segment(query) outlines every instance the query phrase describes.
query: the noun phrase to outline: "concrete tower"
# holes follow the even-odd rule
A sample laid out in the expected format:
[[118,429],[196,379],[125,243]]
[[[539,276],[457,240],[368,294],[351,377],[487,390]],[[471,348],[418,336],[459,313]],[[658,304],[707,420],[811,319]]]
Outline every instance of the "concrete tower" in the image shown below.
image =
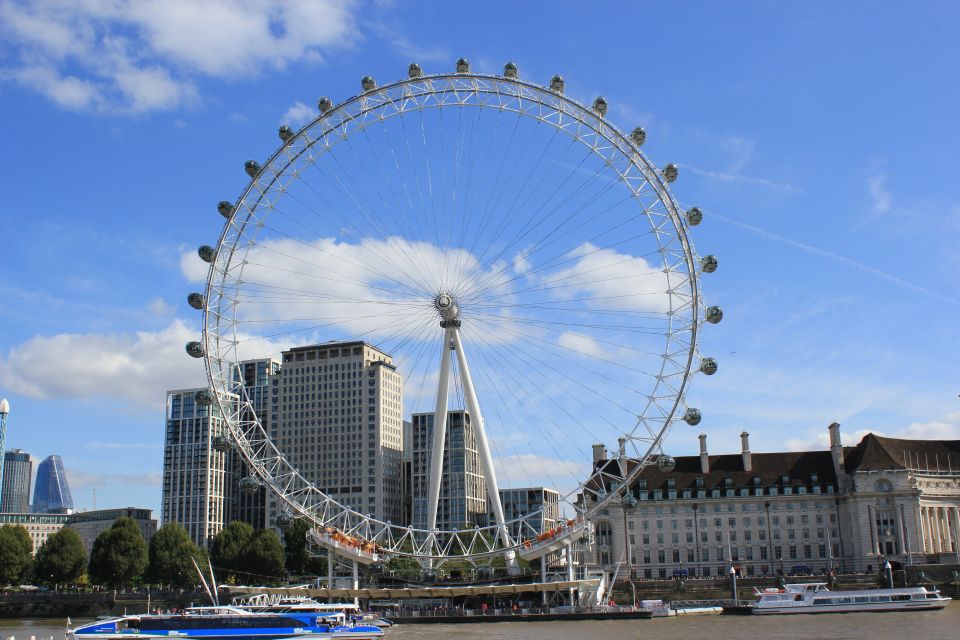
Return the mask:
[[[7,399],[4,398],[0,400],[0,478],[4,477],[3,476],[4,458],[7,417],[9,413],[9,403]],[[2,493],[0,493],[0,499],[2,499]]]

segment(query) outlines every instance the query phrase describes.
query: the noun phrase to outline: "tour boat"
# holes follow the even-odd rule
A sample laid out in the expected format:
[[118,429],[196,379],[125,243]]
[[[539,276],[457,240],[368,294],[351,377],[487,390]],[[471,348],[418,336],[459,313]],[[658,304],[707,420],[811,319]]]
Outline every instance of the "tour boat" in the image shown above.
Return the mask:
[[752,608],[753,614],[786,614],[879,611],[930,610],[944,608],[951,598],[942,596],[937,589],[928,590],[924,587],[842,591],[830,591],[825,583],[786,584],[782,589],[755,590],[758,597]]
[[352,602],[324,603],[305,596],[298,596],[258,594],[234,600],[233,606],[252,612],[289,613],[321,613],[328,619],[340,617],[365,624],[371,624],[380,627],[387,627],[392,626],[392,622],[373,613],[364,613],[358,605]]
[[67,631],[77,640],[92,638],[105,639],[140,638],[196,638],[224,640],[284,640],[294,638],[311,638],[323,640],[370,640],[384,636],[384,632],[378,626],[346,623],[342,613],[338,616],[313,612],[254,612],[237,607],[225,606],[191,608],[180,614],[152,614],[128,615],[86,624]]

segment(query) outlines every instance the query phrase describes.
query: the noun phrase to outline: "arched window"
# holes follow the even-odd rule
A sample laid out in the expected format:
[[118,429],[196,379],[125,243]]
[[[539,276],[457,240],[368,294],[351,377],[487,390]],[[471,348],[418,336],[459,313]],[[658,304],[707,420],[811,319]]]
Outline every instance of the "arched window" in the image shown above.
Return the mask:
[[599,522],[596,526],[595,532],[596,540],[598,546],[609,546],[612,542],[612,528],[608,522]]
[[893,488],[892,483],[888,480],[884,479],[880,479],[875,482],[875,491],[880,492],[891,492]]

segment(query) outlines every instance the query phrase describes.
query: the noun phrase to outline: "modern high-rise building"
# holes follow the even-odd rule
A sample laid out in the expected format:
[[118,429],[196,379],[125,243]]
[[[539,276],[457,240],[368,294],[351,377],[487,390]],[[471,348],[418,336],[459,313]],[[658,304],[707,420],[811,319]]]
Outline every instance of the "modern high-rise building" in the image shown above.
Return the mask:
[[74,507],[71,493],[61,457],[55,454],[47,457],[38,465],[36,482],[34,488],[33,513],[70,513]]
[[[9,412],[9,404],[8,399],[4,398],[0,400],[0,479],[3,475],[4,458],[3,455],[5,448],[7,424],[7,420]],[[0,483],[0,498],[2,498],[2,483]]]
[[2,478],[2,485],[0,485],[0,513],[29,513],[29,506],[32,471],[32,460],[30,454],[17,449],[5,451]]
[[184,526],[196,544],[205,547],[229,520],[229,507],[228,500],[230,488],[237,482],[229,455],[230,447],[225,435],[226,427],[216,404],[208,405],[195,402],[195,394],[206,388],[167,391],[162,501],[162,519],[164,523],[175,522]]
[[[514,539],[521,539],[530,538],[539,533],[550,530],[558,524],[560,517],[560,496],[558,492],[552,489],[543,487],[531,487],[529,488],[508,488],[499,490],[505,520],[509,525],[509,534]],[[488,522],[495,523],[495,516],[492,511],[487,514]],[[518,518],[526,518],[523,522],[519,522]],[[534,519],[533,514],[538,514]]]
[[[229,506],[228,521],[240,520],[258,529],[270,526],[266,516],[266,488],[261,485],[240,487],[240,480],[252,474],[242,456],[235,450],[231,450],[229,454],[230,458],[232,484],[229,491]],[[280,371],[280,363],[272,358],[243,361],[234,372],[234,384],[244,387],[252,405],[252,409],[265,427],[269,425],[270,403],[270,379]],[[245,413],[243,419],[253,418]]]
[[[437,528],[444,530],[466,529],[485,524],[487,520],[487,499],[486,483],[480,463],[476,429],[472,426],[469,413],[463,410],[448,412],[446,440],[443,455],[441,491],[437,511]],[[434,413],[417,413],[412,416],[412,434],[413,460],[412,464],[413,526],[426,529],[427,522],[430,463],[433,445]]]
[[[303,476],[340,503],[376,518],[397,523],[402,519],[401,467],[402,463],[402,377],[393,364],[391,356],[365,342],[342,342],[298,347],[282,352],[282,368],[271,380],[271,409],[269,415],[269,436],[290,462]],[[283,509],[272,494],[269,499],[270,518],[273,522]]]

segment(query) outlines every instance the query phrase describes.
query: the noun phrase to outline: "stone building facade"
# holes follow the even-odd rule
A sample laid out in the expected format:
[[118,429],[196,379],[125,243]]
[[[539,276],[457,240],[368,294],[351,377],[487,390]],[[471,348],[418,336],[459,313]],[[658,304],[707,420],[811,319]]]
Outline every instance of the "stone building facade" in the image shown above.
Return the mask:
[[[830,571],[876,571],[886,559],[904,563],[957,562],[958,507],[960,494],[960,442],[900,440],[867,434],[856,447],[842,447],[839,424],[830,425],[831,450],[796,452],[751,453],[748,434],[742,434],[740,454],[709,455],[706,436],[700,435],[700,455],[675,458],[676,468],[667,474],[650,464],[624,493],[616,479],[621,462],[616,455],[610,456],[603,447],[594,447],[594,466],[603,468],[610,479],[603,490],[619,494],[594,516],[595,543],[585,559],[608,570],[639,578],[666,578],[680,576],[716,576],[735,564],[743,575],[819,574]],[[627,467],[637,461],[626,459]]]

